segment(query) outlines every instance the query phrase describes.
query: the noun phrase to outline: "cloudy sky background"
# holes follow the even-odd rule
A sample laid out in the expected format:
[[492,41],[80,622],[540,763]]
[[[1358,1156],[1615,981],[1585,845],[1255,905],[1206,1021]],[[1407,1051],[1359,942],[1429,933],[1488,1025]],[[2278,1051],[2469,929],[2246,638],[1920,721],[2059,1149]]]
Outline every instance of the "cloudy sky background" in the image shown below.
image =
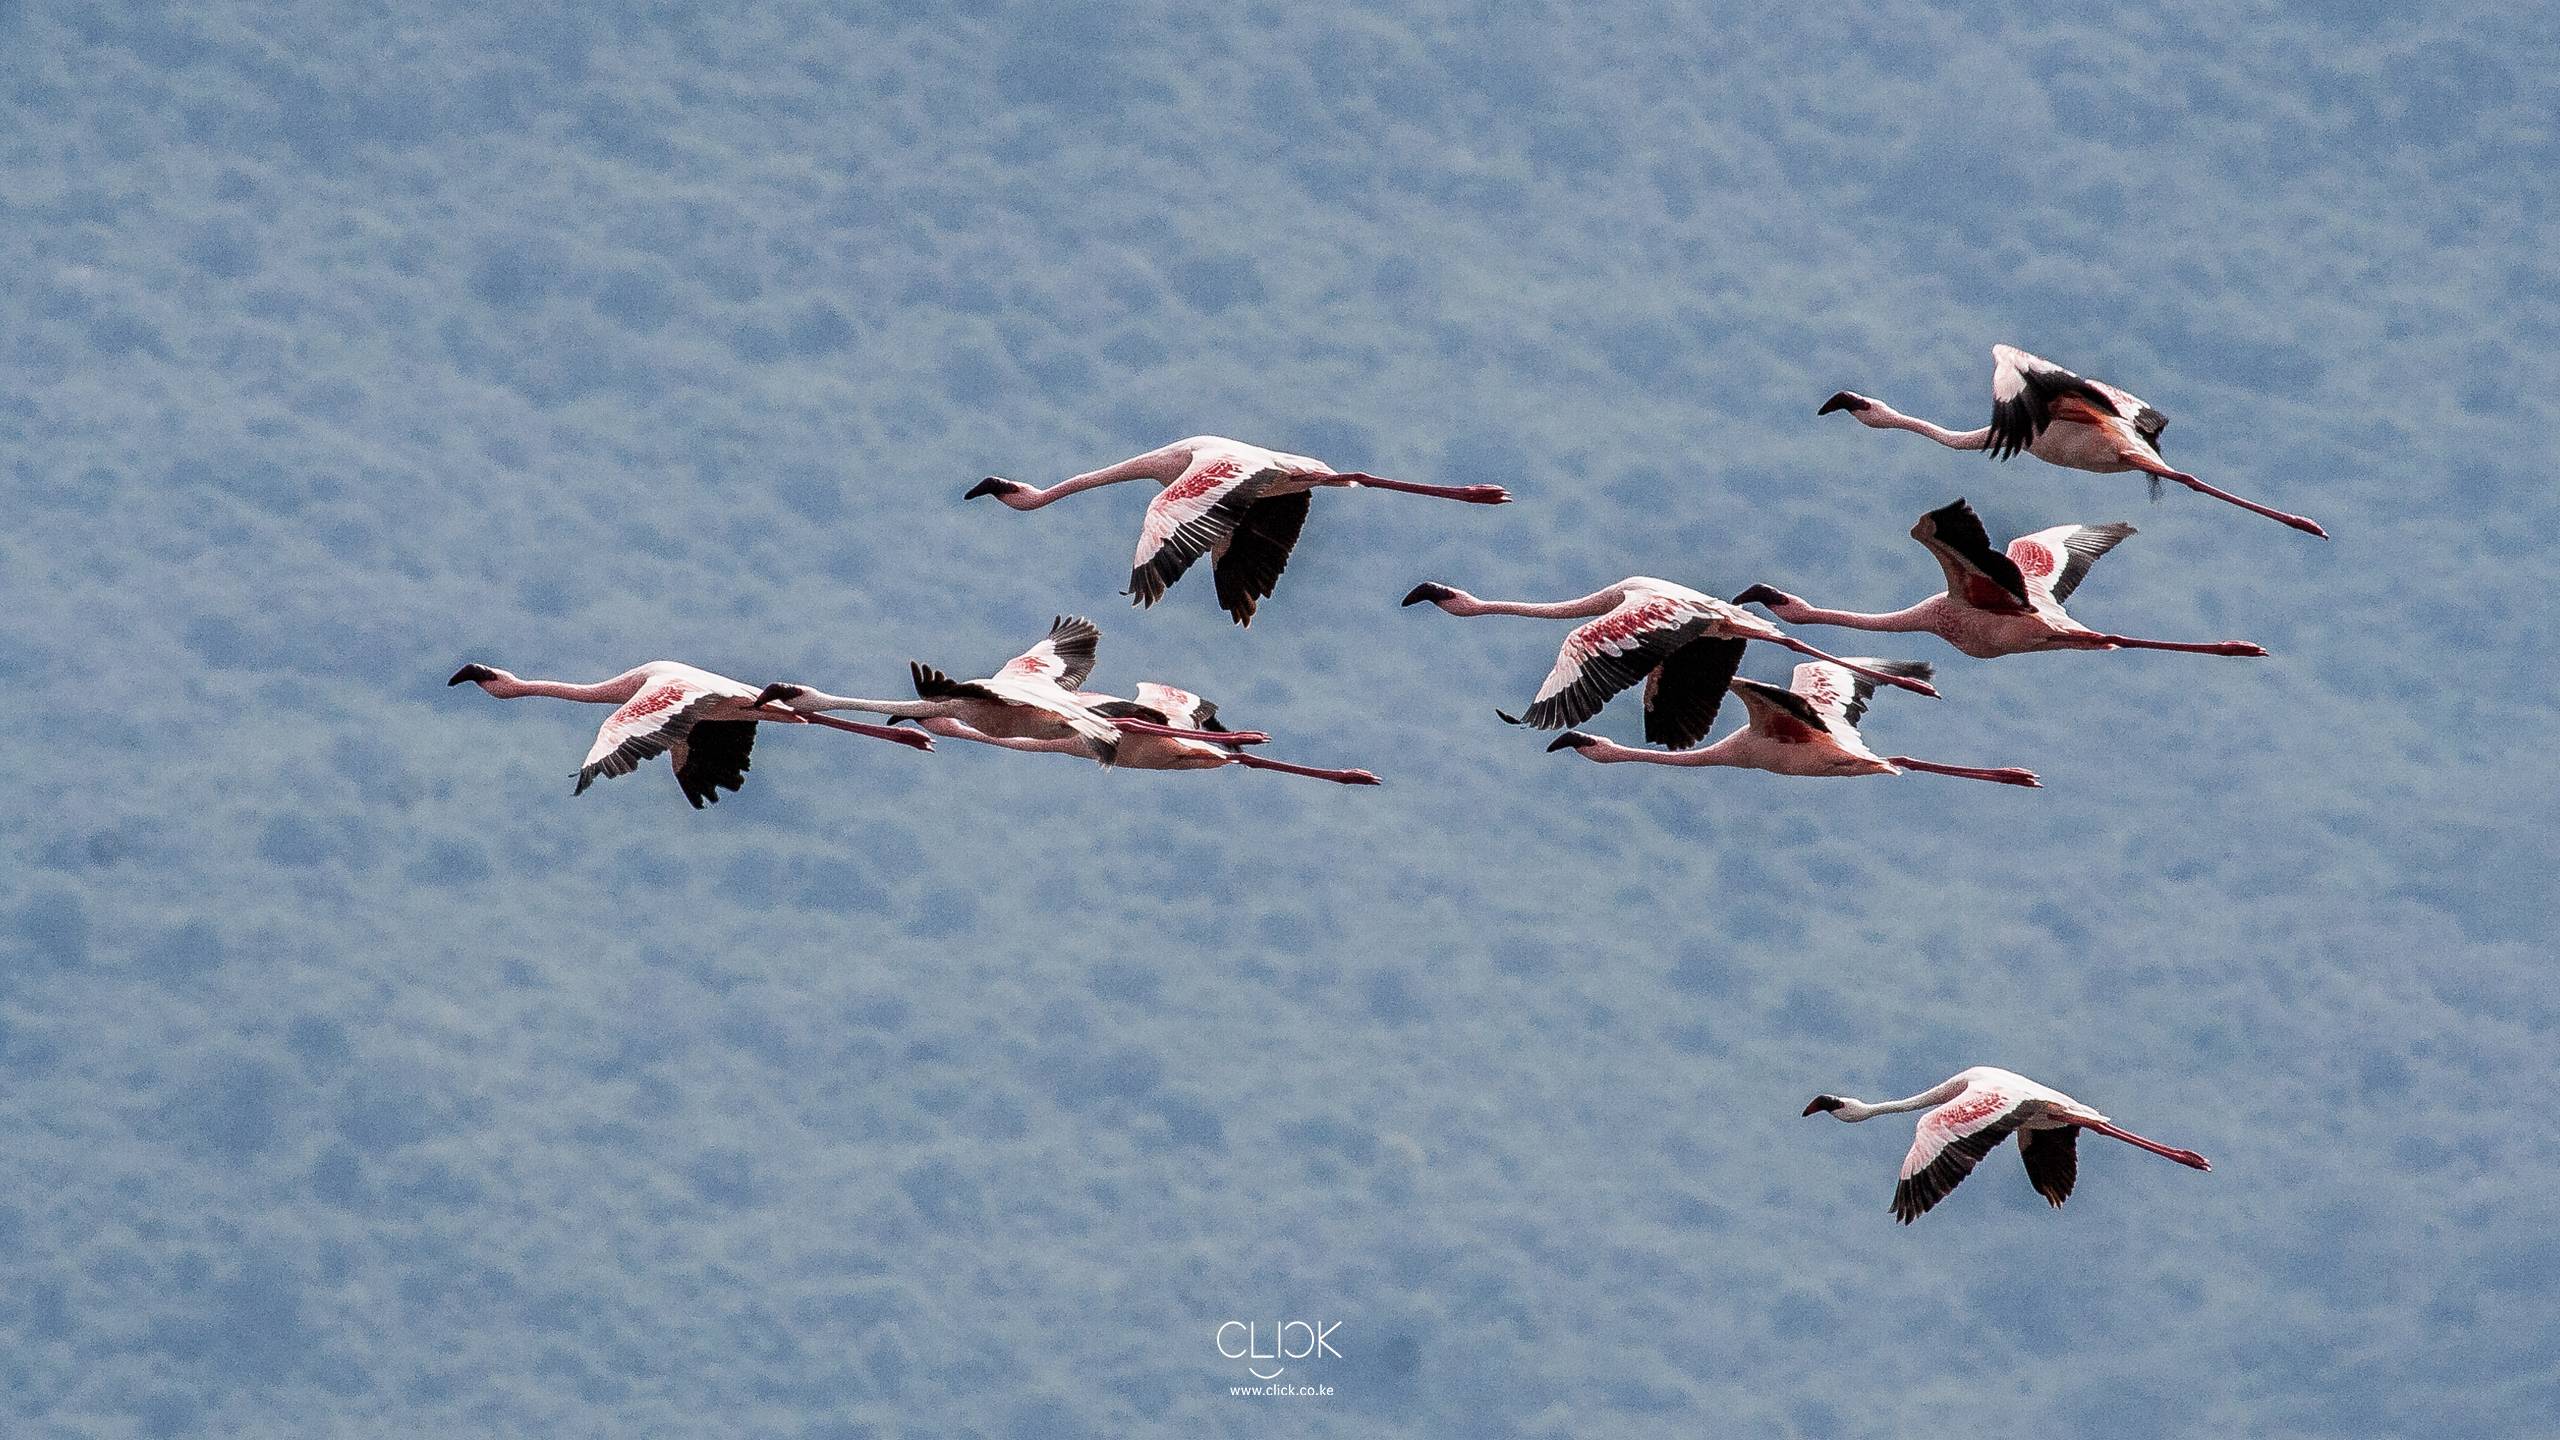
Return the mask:
[[[26,704],[0,844],[0,1415],[24,1435],[727,1434],[785,1437],[1899,1435],[1927,1425],[2082,1436],[2516,1435],[2557,1412],[2552,1084],[2551,445],[2560,299],[2550,201],[2560,21],[2530,6],[2173,5],[2136,13],[1913,6],[585,6],[541,17],[450,7],[0,5],[0,673]],[[2270,661],[2127,654],[1970,662],[1923,636],[1849,645],[1939,662],[1943,704],[1887,694],[1866,721],[1879,749],[2041,771],[2049,789],[1589,767],[1493,720],[1546,670],[1557,627],[1395,609],[1417,579],[1551,599],[1637,572],[1884,610],[1937,583],[1910,520],[1961,493],[2002,536],[2072,520],[2138,523],[2073,604],[2109,629],[2268,644]],[[894,694],[909,656],[980,674],[1066,610],[1104,624],[1100,682],[1198,688],[1294,760],[1379,770],[1380,791],[767,732],[746,792],[694,815],[661,769],[569,796],[598,711],[444,689],[461,660],[588,680],[650,658]],[[1392,476],[1512,486],[1507,510],[1327,493],[1275,601],[1242,633],[1196,576],[1144,614],[1117,597],[1145,496],[1126,488],[1023,516],[959,497],[983,473],[1045,482],[1191,432],[1229,433]],[[2013,1066],[2217,1161],[2211,1176],[2091,1145],[2069,1210],[2049,1212],[2005,1154],[1909,1232],[1884,1213],[1907,1128],[1798,1119],[1811,1093],[1907,1094],[1973,1062]],[[2133,388],[2170,413],[2173,462],[2330,527],[2334,544],[2139,481],[1965,456],[1812,412],[1842,385],[1971,426],[2001,339]],[[1224,1319],[1338,1321],[1327,1399],[1237,1399],[1212,1337]]]

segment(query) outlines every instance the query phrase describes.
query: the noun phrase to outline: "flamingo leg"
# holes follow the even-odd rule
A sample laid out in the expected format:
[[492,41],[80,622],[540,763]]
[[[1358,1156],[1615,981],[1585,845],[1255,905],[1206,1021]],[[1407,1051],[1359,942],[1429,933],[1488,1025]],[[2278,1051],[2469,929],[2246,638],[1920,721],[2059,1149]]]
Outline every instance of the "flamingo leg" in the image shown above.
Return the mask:
[[884,740],[928,752],[934,748],[931,736],[918,731],[845,720],[822,714],[808,714],[797,717],[799,721]]
[[2078,1116],[2064,1115],[2071,1123],[2125,1142],[2198,1170],[2208,1171],[2212,1168],[2206,1158],[2193,1151],[2167,1146],[2104,1121]]
[[1326,780],[1345,785],[1378,785],[1383,782],[1372,773],[1361,769],[1339,770],[1315,768],[1239,753],[1233,757],[1236,762],[1251,768],[1268,770]]
[[1126,732],[1149,734],[1232,747],[1267,743],[1270,737],[1265,732],[1245,731],[1212,731],[1181,728],[1127,717],[1116,717],[1113,723]]
[[2041,788],[2040,780],[2032,771],[2010,767],[1990,768],[1947,765],[1903,756],[1887,757],[1887,763],[1906,769],[2030,788]]
[[2110,634],[2101,637],[2107,644],[2122,647],[2239,657],[2264,658],[2269,654],[2263,647],[2249,642],[2174,642],[2133,638]]
[[1830,654],[1816,647],[1789,636],[1774,637],[1776,643],[1802,654],[1843,667],[1876,683],[1894,686],[1931,698],[1940,698],[1938,691],[1927,682],[1874,670]]
[[2149,456],[2127,453],[2121,457],[2124,462],[2147,474],[2180,484],[2195,491],[2324,539],[2330,538],[2324,528],[2308,518],[2271,508],[2208,484],[2192,475],[2172,469]]
[[1357,487],[1363,487],[1410,493],[1480,504],[1504,504],[1510,501],[1510,494],[1504,487],[1491,485],[1440,486],[1388,479],[1360,472],[1335,472],[1321,483]]

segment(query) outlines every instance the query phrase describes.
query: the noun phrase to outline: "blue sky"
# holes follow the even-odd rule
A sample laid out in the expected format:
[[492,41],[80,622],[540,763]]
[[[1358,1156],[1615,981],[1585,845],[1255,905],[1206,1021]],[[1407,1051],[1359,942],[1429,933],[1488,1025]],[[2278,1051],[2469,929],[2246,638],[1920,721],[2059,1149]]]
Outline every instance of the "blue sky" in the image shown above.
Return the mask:
[[[32,1435],[647,1433],[856,1436],[1905,1434],[1916,1411],[2065,1436],[2516,1434],[2551,1414],[2553,1145],[2516,1103],[2551,1086],[2549,556],[2554,22],[2504,7],[2177,7],[2110,16],[1898,5],[1732,13],[1672,6],[1053,7],[585,8],[552,19],[427,9],[0,7],[0,674],[34,702],[0,845],[0,1099],[15,1164],[0,1191],[0,1413]],[[1395,609],[1416,580],[1552,599],[1635,573],[1882,610],[1935,583],[1910,521],[1961,494],[2000,532],[2131,519],[2073,611],[2128,633],[2257,639],[2269,661],[2133,654],[1937,660],[1944,702],[1885,696],[1865,724],[1888,751],[2037,769],[2048,789],[1589,767],[1493,720],[1546,670],[1555,627]],[[594,713],[442,688],[461,660],[587,680],[651,658],[893,693],[911,656],[965,672],[1018,650],[1063,611],[1102,623],[1101,683],[1178,682],[1303,762],[1377,769],[1378,791],[769,733],[746,791],[696,815],[656,771],[569,795]],[[1253,630],[1229,627],[1198,576],[1144,613],[1117,597],[1144,497],[1114,489],[1025,516],[959,497],[982,474],[1048,481],[1193,432],[1227,433],[1391,476],[1512,487],[1505,510],[1330,493]],[[1884,1212],[1907,1131],[1798,1118],[1811,1093],[1907,1094],[1975,1062],[2013,1066],[2216,1161],[2212,1175],[2092,1148],[2070,1208],[2049,1212],[2003,1156],[1909,1232]],[[2118,382],[2169,412],[2172,461],[2329,526],[2327,546],[2180,491],[1951,452],[1812,412],[1842,386],[1954,424],[1979,424],[1996,340]],[[1226,1319],[1338,1321],[1321,1397],[1244,1399],[1214,1337]]]

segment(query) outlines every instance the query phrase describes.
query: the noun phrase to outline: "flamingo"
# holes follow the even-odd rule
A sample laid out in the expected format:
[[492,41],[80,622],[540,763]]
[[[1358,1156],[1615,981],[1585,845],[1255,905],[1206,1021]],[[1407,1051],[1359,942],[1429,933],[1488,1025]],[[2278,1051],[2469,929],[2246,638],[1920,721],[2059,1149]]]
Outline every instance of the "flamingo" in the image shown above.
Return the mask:
[[1418,585],[1400,602],[1407,607],[1426,601],[1454,616],[1516,615],[1540,618],[1600,617],[1572,631],[1523,718],[1496,711],[1506,722],[1544,729],[1566,728],[1589,719],[1620,691],[1649,676],[1645,697],[1646,738],[1682,750],[1702,742],[1733,665],[1716,662],[1715,641],[1761,640],[1849,668],[1873,680],[1936,698],[1937,691],[1925,681],[1901,670],[1876,669],[1838,660],[1730,603],[1666,581],[1638,575],[1576,600],[1547,603],[1487,601],[1435,581]]
[[1596,763],[1641,763],[1677,766],[1735,766],[1797,776],[1821,777],[1926,772],[2040,789],[2039,777],[2025,769],[1952,766],[1905,756],[1879,757],[1866,746],[1855,727],[1876,687],[1872,681],[1846,667],[1863,664],[1885,674],[1925,678],[1932,668],[1925,664],[1876,660],[1808,663],[1795,667],[1791,689],[1733,676],[1745,644],[1739,640],[1710,640],[1693,644],[1694,665],[1686,677],[1696,696],[1681,713],[1681,719],[1704,735],[1727,688],[1742,699],[1748,713],[1747,726],[1702,749],[1657,752],[1626,746],[1570,729],[1548,746],[1550,752],[1572,748]]
[[1908,1225],[1939,1202],[2004,1138],[2015,1131],[2030,1184],[2056,1209],[2071,1195],[2076,1175],[2076,1139],[2079,1129],[2091,1130],[2204,1172],[2211,1163],[2193,1151],[2167,1146],[2115,1126],[2106,1116],[2053,1089],[2001,1068],[1971,1067],[1930,1089],[1905,1099],[1872,1104],[1829,1094],[1817,1095],[1803,1110],[1805,1117],[1826,1111],[1851,1124],[1878,1115],[1936,1107],[1918,1122],[1915,1141],[1903,1162],[1891,1206],[1896,1218]]
[[1339,471],[1321,461],[1215,436],[1194,436],[1041,489],[993,475],[981,480],[964,498],[993,495],[1014,510],[1034,510],[1079,491],[1130,480],[1149,479],[1165,487],[1148,505],[1127,592],[1138,606],[1152,606],[1201,555],[1212,555],[1218,600],[1240,626],[1251,624],[1260,601],[1272,594],[1305,521],[1312,490],[1326,486],[1383,489],[1479,504],[1508,504],[1509,491],[1494,485],[1439,486],[1392,480],[1356,471]]
[[[1122,737],[1115,760],[1118,769],[1199,770],[1235,765],[1325,780],[1347,785],[1379,785],[1379,778],[1365,769],[1337,770],[1302,766],[1245,753],[1229,744],[1212,744],[1165,734],[1138,732]],[[1141,682],[1133,702],[1098,692],[1078,692],[1098,712],[1116,719],[1134,719],[1226,733],[1216,718],[1216,705],[1193,694],[1159,682]],[[1080,736],[1057,739],[1027,739],[990,736],[953,717],[934,717],[917,722],[935,735],[1023,751],[1092,755],[1091,744]]]
[[2253,502],[2174,469],[2161,458],[2160,439],[2169,417],[2138,397],[2106,383],[2089,380],[2011,345],[1994,345],[1993,419],[1986,427],[1962,433],[1900,413],[1883,403],[1844,389],[1830,397],[1816,413],[1846,410],[1864,426],[1914,431],[1953,449],[1985,451],[1994,458],[2006,460],[2022,450],[2050,463],[2102,474],[2138,470],[2152,477],[2154,492],[2163,479],[2325,539],[2328,533],[2314,521]]
[[1133,718],[1105,716],[1075,692],[1094,668],[1100,629],[1080,616],[1059,616],[1045,638],[986,678],[961,682],[921,662],[910,663],[916,701],[880,701],[833,695],[796,682],[767,685],[751,702],[760,713],[808,716],[827,710],[853,709],[913,720],[952,718],[985,735],[1009,739],[1058,740],[1076,738],[1099,763],[1113,764],[1124,731],[1229,744],[1261,743],[1269,738],[1257,732],[1207,732]]
[[1934,633],[1969,656],[1987,658],[2042,651],[2135,648],[2242,657],[2265,657],[2267,650],[2249,642],[2176,642],[2133,638],[2094,630],[2067,616],[2062,607],[2096,560],[2136,531],[2128,524],[2055,526],[2012,541],[2005,554],[1993,548],[1978,514],[1961,498],[1922,517],[1909,532],[1935,555],[1946,577],[1946,591],[1901,610],[1878,614],[1820,609],[1771,586],[1755,585],[1734,597],[1735,604],[1760,604],[1789,624],[1823,624],[1874,631]]
[[538,696],[618,706],[604,721],[578,773],[573,794],[582,794],[599,777],[620,777],[661,753],[668,754],[680,789],[696,810],[718,801],[721,788],[735,792],[743,786],[758,721],[813,722],[925,750],[933,748],[927,737],[886,727],[812,716],[779,715],[758,708],[758,691],[741,682],[688,665],[662,660],[647,663],[595,684],[522,679],[507,671],[477,663],[465,664],[450,677],[448,686],[475,683],[486,693],[502,699]]

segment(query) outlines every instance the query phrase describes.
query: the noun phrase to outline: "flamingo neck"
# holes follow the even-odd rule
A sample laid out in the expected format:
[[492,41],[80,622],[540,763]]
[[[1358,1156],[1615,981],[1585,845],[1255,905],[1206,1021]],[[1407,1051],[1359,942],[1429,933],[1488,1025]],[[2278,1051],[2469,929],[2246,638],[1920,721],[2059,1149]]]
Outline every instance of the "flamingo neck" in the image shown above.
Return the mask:
[[1619,604],[1623,594],[1621,587],[1611,587],[1578,599],[1548,603],[1483,600],[1460,591],[1438,604],[1447,613],[1461,616],[1504,615],[1551,619],[1588,617],[1602,614]]
[[943,715],[919,719],[919,727],[937,736],[983,744],[1010,750],[1038,753],[1062,753],[1090,757],[1093,748],[1090,742],[1080,737],[1037,739],[993,736],[980,731],[955,718]]
[[1004,492],[1000,498],[1011,507],[1020,510],[1038,509],[1074,493],[1132,480],[1145,479],[1169,485],[1189,467],[1193,451],[1179,444],[1160,448],[1101,469],[1080,474],[1043,489]]
[[924,721],[948,715],[948,702],[923,700],[889,701],[832,695],[812,690],[784,703],[792,710],[802,712],[837,710],[856,710],[892,717]]
[[1923,632],[1933,630],[1932,606],[1926,601],[1897,611],[1876,613],[1824,609],[1799,602],[1771,602],[1767,608],[1781,620],[1791,624],[1813,624],[1885,632]]
[[1750,761],[1739,753],[1744,732],[1738,731],[1708,746],[1686,751],[1668,751],[1637,748],[1605,740],[1584,748],[1582,754],[1598,763],[1637,763],[1688,768],[1722,766],[1750,767]]
[[1971,431],[1958,432],[1925,420],[1903,414],[1880,402],[1874,402],[1868,409],[1856,413],[1855,418],[1872,428],[1889,428],[1905,430],[1920,434],[1950,448],[1965,450],[1980,450],[1987,447],[1991,428],[1987,426]]
[[1962,1079],[1952,1079],[1916,1095],[1897,1100],[1873,1103],[1844,1098],[1841,1106],[1832,1113],[1841,1120],[1853,1123],[1880,1115],[1907,1112],[1936,1106],[1952,1099],[1966,1087]]
[[547,680],[529,680],[503,674],[498,678],[479,682],[484,692],[499,698],[544,697],[591,703],[623,704],[637,694],[646,678],[641,670],[633,670],[600,682],[585,684]]

